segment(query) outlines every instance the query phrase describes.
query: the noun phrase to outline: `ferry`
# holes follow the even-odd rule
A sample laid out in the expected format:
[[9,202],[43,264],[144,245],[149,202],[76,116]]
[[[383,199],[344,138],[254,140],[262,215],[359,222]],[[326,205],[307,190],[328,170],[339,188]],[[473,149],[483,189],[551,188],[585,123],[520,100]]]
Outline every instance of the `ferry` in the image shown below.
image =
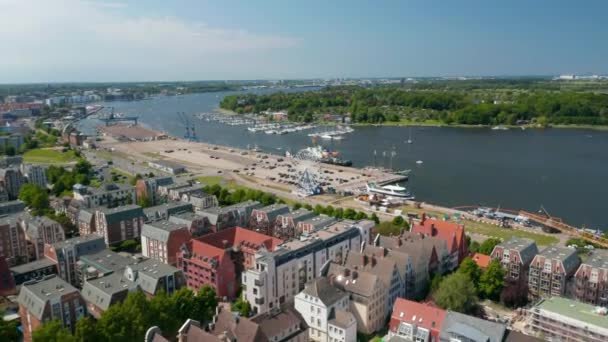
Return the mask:
[[367,191],[370,193],[376,193],[383,194],[389,196],[407,199],[414,199],[414,196],[405,189],[407,188],[396,185],[377,186],[376,183],[371,182],[366,184]]

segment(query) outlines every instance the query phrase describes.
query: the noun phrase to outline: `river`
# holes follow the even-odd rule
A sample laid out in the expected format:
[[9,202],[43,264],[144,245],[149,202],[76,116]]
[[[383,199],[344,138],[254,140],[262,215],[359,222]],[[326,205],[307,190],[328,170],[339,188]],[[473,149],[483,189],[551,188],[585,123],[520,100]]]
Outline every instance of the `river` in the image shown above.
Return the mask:
[[[408,186],[419,200],[451,207],[478,205],[538,211],[542,205],[551,215],[559,217],[571,224],[608,230],[608,185],[605,180],[608,175],[608,132],[577,129],[537,129],[497,131],[481,128],[411,127],[412,144],[407,144],[410,127],[377,127],[356,127],[355,132],[344,136],[345,140],[332,142],[318,141],[326,147],[339,150],[343,158],[352,160],[355,166],[374,165],[374,150],[377,165],[389,166],[391,151],[397,152],[392,162],[395,169],[412,169]],[[177,136],[183,136],[184,129],[177,117],[177,112],[192,113],[208,112],[217,108],[222,97],[230,93],[224,92],[153,98],[141,101],[104,103],[105,106],[113,106],[117,112],[138,116],[143,125]],[[242,148],[256,145],[267,152],[282,154],[287,149],[293,152],[313,144],[306,131],[281,135],[270,135],[248,132],[244,126],[231,126],[195,119],[199,141]],[[80,123],[85,132],[98,124],[97,120],[88,119]],[[273,90],[256,90],[257,94]]]

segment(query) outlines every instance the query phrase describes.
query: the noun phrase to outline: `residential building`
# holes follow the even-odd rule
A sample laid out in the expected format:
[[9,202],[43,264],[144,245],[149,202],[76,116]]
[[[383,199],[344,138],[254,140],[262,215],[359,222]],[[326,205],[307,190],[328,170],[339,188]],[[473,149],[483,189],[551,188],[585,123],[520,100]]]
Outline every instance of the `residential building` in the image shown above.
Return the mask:
[[528,272],[529,266],[538,251],[536,244],[534,240],[514,237],[509,240],[502,242],[495,246],[491,254],[491,259],[499,261],[506,271],[505,278],[513,280],[524,281],[528,281]]
[[156,160],[154,161],[150,161],[148,162],[148,166],[162,171],[173,175],[179,174],[187,171],[185,166],[171,161],[165,160]]
[[328,341],[331,342],[347,341],[356,342],[357,340],[357,324],[355,316],[351,312],[342,310],[337,310],[331,319],[328,324],[329,333],[329,337]]
[[101,206],[114,207],[129,205],[136,203],[135,187],[128,185],[112,183],[102,185],[100,188],[89,187],[79,184],[74,185],[73,192],[74,199],[82,203],[83,207],[88,208],[93,208]]
[[86,315],[86,305],[78,290],[60,278],[55,276],[50,276],[40,281],[34,281],[23,284],[18,297],[19,309],[23,330],[23,335],[24,341],[32,341],[32,335],[33,331],[52,320],[59,320],[63,327],[73,332],[77,321]]
[[[313,233],[326,227],[336,222],[335,218],[325,215],[318,215],[298,222],[296,228],[296,235],[298,236],[304,234],[308,235]],[[363,241],[368,241],[367,239]]]
[[16,265],[22,263],[27,262],[29,258],[25,233],[21,227],[20,222],[20,216],[17,214],[10,214],[12,215],[0,216],[0,256],[4,257],[9,266]]
[[304,208],[300,208],[291,212],[288,212],[284,214],[280,214],[277,216],[273,225],[273,236],[286,240],[300,235],[297,232],[297,227],[298,223],[306,220],[311,219],[317,215],[312,211],[308,210]]
[[[400,250],[391,249],[391,250],[383,247],[368,245],[366,243],[361,252],[369,257],[372,256],[379,259],[385,258],[394,262],[399,274],[399,278],[403,284],[397,296],[405,298],[413,298],[415,295],[414,288],[415,282],[414,265],[412,257],[408,254]],[[389,302],[393,304],[396,299],[394,297],[395,293],[395,287],[389,296],[393,298],[389,298]],[[424,270],[428,270],[428,268],[424,266]]]
[[136,196],[138,200],[144,198],[144,197],[149,199],[152,205],[159,205],[162,199],[159,193],[159,186],[163,186],[173,184],[174,180],[172,176],[159,176],[145,179],[141,179],[137,180],[135,187],[136,192]]
[[[308,327],[302,315],[291,305],[285,305],[272,311],[254,316],[250,320],[255,324],[257,324],[262,334],[264,341],[299,342],[308,342]],[[217,321],[214,327],[216,332],[219,332]]]
[[45,216],[41,216],[37,217],[24,217],[21,221],[21,226],[25,233],[25,236],[28,243],[28,253],[31,260],[37,260],[43,257],[45,244],[51,244],[65,240],[65,234],[62,226],[57,222]]
[[201,184],[195,184],[185,187],[181,187],[174,189],[170,189],[168,196],[169,200],[177,201],[181,200],[187,203],[190,196],[211,196],[211,202],[210,206],[213,206],[213,198],[216,196],[206,194],[204,190],[204,186]]
[[249,222],[248,228],[262,233],[267,235],[274,236],[273,232],[274,224],[276,219],[279,215],[283,215],[289,213],[289,207],[285,205],[279,204],[275,204],[253,210]]
[[95,217],[96,234],[103,237],[107,245],[111,245],[126,240],[140,237],[141,229],[144,223],[144,214],[142,208],[136,205],[129,205],[113,208],[98,208]]
[[204,217],[206,220],[206,227],[214,231],[220,231],[227,228],[236,226],[249,228],[249,220],[254,210],[263,207],[258,201],[250,201],[238,203],[234,205],[225,207],[214,207],[201,210],[197,214]]
[[81,292],[84,300],[85,300],[88,313],[96,319],[100,319],[103,312],[107,311],[110,306],[121,302],[126,299],[128,293],[137,290],[137,284],[125,278],[122,273],[114,273],[107,276],[85,280]]
[[[349,310],[350,304],[349,294],[333,286],[326,277],[319,277],[306,284],[304,290],[296,295],[294,302],[295,308],[306,321],[309,327],[309,339],[313,341],[329,342],[330,329],[333,334],[334,329],[341,329],[343,328],[330,323],[339,313],[340,318],[344,318],[342,312]],[[354,322],[346,327],[342,337],[349,338],[354,334],[355,339],[346,339],[343,341],[356,341],[356,321],[353,316]],[[339,335],[339,331],[335,332]]]
[[136,264],[141,261],[140,258],[136,258],[127,253],[117,253],[107,249],[105,249],[98,252],[84,255],[81,255],[76,265],[77,288],[82,288],[86,280],[98,278],[117,272],[121,273],[127,266]]
[[566,291],[566,285],[568,280],[576,271],[580,263],[580,259],[577,254],[575,249],[563,247],[550,246],[545,249],[535,256],[530,265],[529,272],[528,283],[529,295],[532,297],[542,297],[563,296]]
[[48,183],[46,173],[46,168],[40,165],[22,164],[21,169],[22,173],[25,177],[25,178],[28,183],[37,185],[44,189],[46,189]]
[[166,221],[158,221],[142,225],[141,238],[142,256],[153,259],[173,266],[177,265],[177,255],[181,247],[189,241],[192,237],[187,227],[183,225]]
[[355,316],[357,323],[357,330],[364,334],[370,334],[380,330],[384,327],[386,320],[388,288],[385,287],[380,277],[368,272],[342,266],[332,262],[327,269],[327,276],[332,284],[342,290],[350,294],[350,312]]
[[579,267],[575,274],[575,296],[577,300],[594,305],[608,306],[608,251],[602,250],[595,250]]
[[258,251],[273,251],[282,241],[278,239],[239,227],[233,227],[189,241],[178,255],[178,266],[185,274],[188,287],[196,291],[203,285],[209,285],[214,288],[219,297],[235,298],[241,273],[247,269],[253,267],[255,260],[255,256]]
[[18,198],[19,192],[23,184],[25,184],[25,179],[22,174],[18,167],[12,167],[0,169],[0,187],[5,189],[8,195],[8,200],[14,200]]
[[189,187],[193,184],[191,183],[193,182],[180,180],[181,181],[175,181],[174,183],[160,184],[157,186],[157,190],[159,197],[160,195],[163,200],[168,200],[169,194],[172,191],[176,189],[184,188]]
[[145,222],[148,223],[162,220],[166,220],[172,215],[189,212],[193,212],[192,204],[183,202],[168,202],[170,203],[161,204],[156,206],[145,208],[143,210],[145,217]]
[[124,270],[123,276],[131,282],[135,282],[148,298],[150,298],[162,291],[167,294],[170,295],[184,286],[185,282],[184,276],[181,270],[170,265],[164,264],[152,259],[148,259],[132,265],[127,266]]
[[77,218],[76,221],[76,225],[78,228],[80,236],[84,236],[96,233],[97,230],[96,225],[96,220],[95,215],[96,211],[93,209],[83,208],[78,210]]
[[543,299],[528,311],[528,324],[532,333],[543,336],[548,341],[596,342],[608,341],[608,309],[605,307],[600,307],[560,297],[554,297],[547,299]]
[[0,296],[7,296],[16,294],[16,285],[15,280],[10,269],[5,257],[0,255]]
[[211,230],[206,227],[206,222],[205,218],[201,216],[191,212],[182,212],[184,213],[179,213],[169,216],[168,221],[173,223],[182,225],[186,226],[192,237],[198,237],[211,232]]
[[194,193],[183,194],[181,197],[181,201],[186,202],[192,204],[193,208],[194,208],[195,212],[200,212],[200,211],[208,208],[217,207],[219,203],[215,195],[210,194],[203,192],[198,192]]
[[448,271],[456,269],[460,263],[468,254],[468,250],[465,237],[465,229],[464,225],[452,222],[428,218],[423,214],[420,222],[413,224],[411,232],[422,234],[428,236],[436,237],[447,242],[447,249],[450,256],[450,260],[447,266]]
[[390,258],[382,257],[377,257],[374,253],[366,254],[351,250],[347,255],[344,266],[354,270],[363,271],[376,275],[382,282],[387,291],[385,308],[386,308],[385,316],[389,315],[395,301],[399,297],[405,296],[406,289],[405,280],[401,276],[399,272],[397,263]]
[[388,336],[390,337],[397,336],[402,338],[406,341],[417,342],[425,342],[440,341],[441,328],[446,315],[446,311],[432,306],[428,304],[420,303],[400,298],[398,298],[394,305],[390,320]]
[[441,328],[439,341],[444,342],[469,341],[498,342],[503,342],[508,332],[505,324],[489,321],[460,313],[451,311],[447,311],[441,324]]
[[4,152],[8,147],[12,147],[16,150],[14,151],[19,151],[20,147],[23,145],[24,141],[23,135],[18,133],[13,133],[9,135],[4,135],[0,136],[0,150]]
[[480,269],[485,270],[489,265],[491,261],[491,257],[490,256],[479,253],[475,253],[471,258],[480,268]]
[[25,210],[25,203],[19,200],[14,200],[12,201],[7,201],[1,202],[0,200],[0,218],[4,216],[5,215],[13,214],[21,212]]
[[18,286],[26,282],[34,280],[40,280],[45,277],[51,275],[57,274],[57,266],[55,262],[47,258],[41,258],[41,259],[24,264],[12,267],[10,269],[9,275],[11,275],[14,280],[14,283]]
[[291,240],[282,244],[273,251],[260,250],[255,255],[255,266],[245,271],[242,276],[245,297],[251,304],[254,312],[263,313],[287,301],[291,301],[296,294],[303,290],[306,283],[319,276],[324,265],[331,261],[343,261],[348,250],[361,248],[361,225],[357,226],[358,222],[346,221],[341,221],[300,239]]
[[80,282],[77,277],[77,262],[82,255],[96,253],[105,249],[106,247],[104,239],[96,235],[88,235],[80,237],[76,237],[56,243],[45,245],[44,256],[56,263],[59,277],[68,282],[74,286],[78,286]]
[[17,156],[4,156],[0,157],[0,168],[7,168],[17,166],[15,167],[20,167],[23,161],[23,157],[21,156],[15,155]]

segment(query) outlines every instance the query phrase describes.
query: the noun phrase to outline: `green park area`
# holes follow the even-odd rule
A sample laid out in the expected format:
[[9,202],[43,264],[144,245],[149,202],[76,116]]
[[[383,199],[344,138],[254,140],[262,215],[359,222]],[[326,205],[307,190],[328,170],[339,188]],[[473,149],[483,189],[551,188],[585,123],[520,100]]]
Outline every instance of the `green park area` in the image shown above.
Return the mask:
[[55,149],[34,149],[26,152],[23,156],[24,162],[28,163],[47,164],[65,164],[75,162],[78,160],[74,152],[70,150],[65,152]]
[[556,237],[540,233],[536,233],[519,229],[505,228],[483,223],[476,222],[468,220],[463,220],[467,232],[477,234],[484,235],[490,237],[494,237],[505,240],[514,237],[525,238],[535,240],[538,245],[545,246],[555,244],[560,240]]

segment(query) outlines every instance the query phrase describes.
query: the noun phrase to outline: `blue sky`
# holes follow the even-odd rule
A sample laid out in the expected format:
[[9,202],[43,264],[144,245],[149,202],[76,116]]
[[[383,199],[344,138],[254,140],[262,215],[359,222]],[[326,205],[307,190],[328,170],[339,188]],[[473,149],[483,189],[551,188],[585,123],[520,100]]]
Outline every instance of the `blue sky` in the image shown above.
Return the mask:
[[94,1],[62,0],[53,1],[0,0],[0,41],[4,42],[0,62],[0,83],[23,82],[249,79],[488,75],[550,75],[566,73],[608,73],[608,27],[606,23],[607,1],[488,1],[404,1],[233,1],[184,0],[180,1],[143,0],[137,1],[120,0]]

